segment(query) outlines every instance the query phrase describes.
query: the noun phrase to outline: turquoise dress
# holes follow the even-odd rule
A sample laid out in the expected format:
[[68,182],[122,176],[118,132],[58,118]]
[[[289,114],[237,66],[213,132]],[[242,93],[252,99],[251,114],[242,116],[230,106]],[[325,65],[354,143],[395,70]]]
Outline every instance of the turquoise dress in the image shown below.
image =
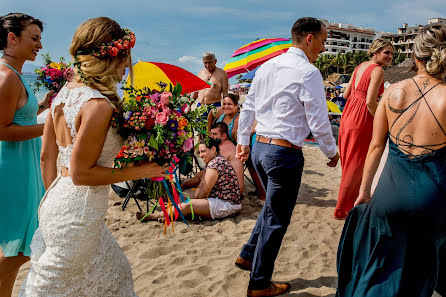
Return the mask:
[[[426,92],[406,109],[400,110],[394,109],[389,105],[390,110],[401,115],[409,111],[414,113],[407,124],[400,126],[398,133],[389,133],[389,155],[371,201],[354,207],[348,214],[340,240],[337,258],[338,282],[337,297],[374,297],[378,296],[395,297],[431,297],[435,289],[443,294],[446,290],[446,277],[444,273],[446,258],[446,147],[446,143],[434,145],[443,147],[433,150],[434,146],[414,144],[412,138],[403,134],[405,128],[415,116],[421,102],[428,104],[424,97]],[[412,155],[408,149],[414,147],[425,148],[424,154]],[[446,136],[446,130],[440,127]]]
[[[41,137],[27,140],[13,142],[5,141],[0,141],[0,180],[2,184],[0,188],[0,246],[5,256],[8,257],[17,256],[19,252],[29,257],[30,253],[30,244],[38,224],[37,210],[41,199],[45,191],[42,180],[40,166]],[[13,124],[25,126],[37,124],[37,119],[38,103],[34,93],[25,81],[13,68],[6,64],[0,63],[7,66],[16,72],[19,76],[26,89],[28,96],[28,100],[25,106],[16,111],[13,120]]]

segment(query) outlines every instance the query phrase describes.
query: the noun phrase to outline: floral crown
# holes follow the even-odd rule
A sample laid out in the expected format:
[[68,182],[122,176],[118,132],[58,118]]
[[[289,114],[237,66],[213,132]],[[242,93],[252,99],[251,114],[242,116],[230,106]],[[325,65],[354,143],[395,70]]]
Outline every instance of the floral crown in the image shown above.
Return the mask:
[[91,50],[80,50],[76,52],[76,56],[79,55],[91,55],[96,57],[101,58],[115,57],[119,55],[123,55],[124,56],[130,54],[130,49],[134,47],[135,43],[135,36],[133,32],[126,28],[123,29],[124,36],[117,40],[113,40],[110,42],[106,42],[102,43],[99,47]]

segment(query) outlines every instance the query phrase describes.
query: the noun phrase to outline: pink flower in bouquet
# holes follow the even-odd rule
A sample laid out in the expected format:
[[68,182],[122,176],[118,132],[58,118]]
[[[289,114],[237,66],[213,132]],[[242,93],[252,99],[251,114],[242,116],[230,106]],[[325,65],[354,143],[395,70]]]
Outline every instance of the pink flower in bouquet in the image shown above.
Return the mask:
[[160,96],[160,102],[166,106],[168,106],[170,103],[170,97],[172,97],[172,93],[168,92],[163,92]]
[[183,145],[183,151],[186,152],[190,151],[193,147],[193,138],[190,138],[186,140]]
[[66,81],[70,81],[72,80],[74,76],[74,72],[72,68],[70,67],[66,68],[64,68],[63,71],[63,76]]
[[51,68],[52,69],[47,69],[46,72],[46,76],[48,76],[52,79],[50,80],[54,80],[62,76],[63,76],[63,74],[60,70]]
[[190,104],[189,106],[186,102],[181,108],[181,112],[184,113],[182,114],[189,113],[191,109]]
[[145,106],[143,109],[142,113],[147,117],[151,116],[152,114],[152,107],[150,106]]
[[177,130],[177,135],[181,138],[185,138],[186,136],[186,132],[183,130],[179,130],[178,132]]
[[150,95],[149,97],[154,103],[158,103],[159,101],[160,95],[157,91],[156,93]]
[[155,123],[163,125],[163,126],[166,125],[169,119],[167,112],[163,111],[161,112],[159,112],[156,116],[156,118]]

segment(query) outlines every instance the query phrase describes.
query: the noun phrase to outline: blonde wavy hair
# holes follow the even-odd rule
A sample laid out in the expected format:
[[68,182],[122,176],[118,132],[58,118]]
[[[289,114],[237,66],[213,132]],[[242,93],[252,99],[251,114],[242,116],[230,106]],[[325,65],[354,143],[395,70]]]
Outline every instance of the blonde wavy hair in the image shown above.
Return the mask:
[[375,54],[381,52],[385,46],[391,46],[393,50],[394,48],[391,42],[392,41],[383,38],[377,38],[372,42],[368,51],[369,56],[370,58],[374,56]]
[[426,72],[432,76],[440,80],[445,80],[446,72],[446,24],[436,24],[434,25],[428,25],[424,27],[414,40],[413,55],[415,58],[425,64]]
[[107,17],[97,17],[89,20],[79,26],[74,34],[72,42],[70,46],[70,53],[77,65],[75,78],[78,83],[82,82],[99,91],[104,95],[115,102],[119,100],[117,92],[116,84],[121,81],[122,77],[118,72],[118,66],[127,59],[131,77],[133,73],[132,71],[131,54],[125,56],[119,55],[115,57],[100,58],[87,54],[79,54],[78,52],[90,51],[99,48],[102,43],[122,38],[124,34],[123,30],[117,22]]

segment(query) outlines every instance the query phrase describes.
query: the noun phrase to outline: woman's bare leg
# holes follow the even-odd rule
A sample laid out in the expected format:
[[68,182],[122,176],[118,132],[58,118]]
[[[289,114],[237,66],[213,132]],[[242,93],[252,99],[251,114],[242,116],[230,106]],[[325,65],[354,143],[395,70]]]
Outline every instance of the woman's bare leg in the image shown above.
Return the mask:
[[29,257],[25,256],[20,252],[18,256],[10,257],[4,257],[4,255],[0,250],[0,297],[10,297],[12,293],[14,283],[20,267],[30,259]]
[[[192,199],[187,203],[180,203],[179,207],[182,213],[185,217],[192,214],[190,203],[192,203],[192,208],[195,215],[203,216],[207,218],[211,219],[209,203],[208,199]],[[143,213],[137,213],[137,218],[140,219],[145,216],[144,221],[155,221],[164,222],[164,216],[163,212],[159,211],[152,214],[147,214],[147,216]]]

